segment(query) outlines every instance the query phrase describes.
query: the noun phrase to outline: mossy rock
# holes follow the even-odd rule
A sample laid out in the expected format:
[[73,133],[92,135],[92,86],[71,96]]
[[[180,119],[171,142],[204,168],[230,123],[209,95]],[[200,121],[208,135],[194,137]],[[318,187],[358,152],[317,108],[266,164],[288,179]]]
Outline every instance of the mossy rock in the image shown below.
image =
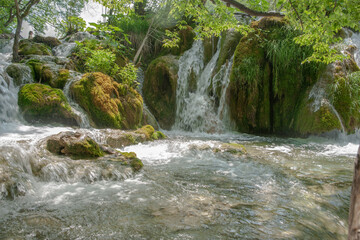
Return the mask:
[[143,113],[142,125],[150,125],[155,128],[154,129],[158,130],[159,126],[157,121],[156,120],[156,119],[152,113],[145,107],[144,106]]
[[13,82],[15,86],[20,86],[20,85],[33,82],[33,76],[31,70],[27,65],[19,63],[14,63],[10,65],[6,68],[7,75],[8,74],[12,79],[13,77]]
[[132,152],[120,152],[120,154],[127,158],[127,160],[126,164],[129,164],[131,167],[135,172],[140,170],[143,166],[143,164],[141,160],[137,158],[137,157],[136,153]]
[[58,89],[54,89],[49,86],[36,83],[24,85],[20,90],[18,94],[18,104],[23,115],[26,120],[33,123],[39,122],[44,123],[60,123],[65,125],[74,126],[78,125],[75,119],[75,116],[73,112],[62,91]]
[[217,46],[219,39],[218,37],[208,37],[203,40],[204,50],[204,65],[206,65],[211,59],[216,52],[217,50]]
[[75,158],[75,159],[94,158],[103,156],[104,154],[99,145],[91,138],[83,134],[76,132],[63,132],[52,136],[48,138],[46,143],[47,145],[47,149],[51,152],[55,154],[62,155],[66,155]]
[[230,108],[230,114],[239,131],[243,132],[259,134],[274,134],[283,135],[296,134],[294,127],[294,123],[299,112],[301,102],[308,92],[318,79],[322,70],[322,66],[315,63],[308,63],[302,64],[303,60],[312,53],[310,48],[297,46],[292,40],[299,33],[290,27],[284,19],[271,17],[272,18],[264,18],[251,24],[255,30],[246,36],[242,37],[236,48],[234,55],[234,60],[230,78],[230,82],[228,92],[228,101]]
[[195,35],[195,34],[192,27],[191,26],[187,26],[183,29],[178,31],[178,33],[180,40],[178,46],[171,49],[171,54],[173,55],[177,55],[177,56],[182,54],[187,50],[191,48],[194,41]]
[[57,38],[53,37],[46,37],[38,35],[36,35],[33,39],[34,42],[38,43],[42,43],[52,48],[57,46],[61,45],[61,43]]
[[141,124],[143,108],[143,100],[140,94],[135,90],[127,85],[122,84],[115,81],[110,77],[102,73],[95,72],[97,73],[90,73],[83,75],[82,79],[72,84],[71,89],[72,94],[80,106],[84,108],[97,127],[104,128],[134,129]]
[[158,140],[167,138],[166,137],[166,135],[160,131],[157,131],[153,133],[151,137],[151,139]]
[[19,44],[19,55],[25,56],[30,55],[52,55],[52,53],[49,47],[48,47],[44,44],[40,43],[36,43],[30,40],[21,40]]
[[146,136],[146,140],[150,140],[155,131],[154,128],[150,125],[146,125],[141,128],[136,130],[135,133],[145,134],[144,135]]
[[175,56],[169,55],[167,56],[159,57],[151,62],[145,74],[145,78],[143,86],[143,92],[145,100],[147,105],[158,121],[161,127],[165,129],[170,129],[175,122],[176,106],[176,96],[178,65],[178,60]]
[[213,149],[214,152],[227,152],[236,155],[243,155],[247,153],[246,149],[242,144],[234,143],[222,143],[220,147],[216,148]]

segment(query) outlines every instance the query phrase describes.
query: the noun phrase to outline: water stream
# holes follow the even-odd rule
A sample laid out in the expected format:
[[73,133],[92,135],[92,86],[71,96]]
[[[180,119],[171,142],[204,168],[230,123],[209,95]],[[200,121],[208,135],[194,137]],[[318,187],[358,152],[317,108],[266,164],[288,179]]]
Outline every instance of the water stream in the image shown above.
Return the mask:
[[[225,93],[227,88],[232,60],[225,64],[216,75],[211,74],[218,55],[218,51],[206,67],[202,63],[203,43],[197,42],[191,50],[182,56],[180,68],[184,71],[192,67],[192,71],[181,72],[178,91],[188,97],[179,103],[177,126],[173,131],[166,132],[168,139],[130,146],[119,150],[135,152],[145,165],[137,176],[122,170],[110,162],[75,160],[50,154],[44,147],[44,138],[62,131],[75,131],[71,128],[48,126],[30,126],[22,121],[17,109],[17,92],[11,83],[0,74],[0,239],[346,239],[348,214],[354,157],[357,151],[359,134],[347,138],[337,139],[315,137],[306,139],[287,139],[272,137],[262,137],[232,132],[212,134],[200,133],[211,130],[212,125],[205,125],[208,120],[214,121],[225,130],[226,114]],[[200,111],[195,119],[185,115],[190,107],[189,103],[198,104],[197,97],[207,104],[205,113]],[[244,156],[224,151],[223,145],[230,143],[243,144],[248,152]],[[86,132],[99,142],[103,141],[106,130],[82,128],[77,130]],[[212,87],[221,86],[220,97],[217,105],[213,97],[207,94],[212,82]],[[203,82],[190,92],[187,78],[192,74]],[[0,62],[0,73],[4,69],[8,61]],[[186,132],[181,129],[194,131]],[[10,186],[11,192],[6,191]]]

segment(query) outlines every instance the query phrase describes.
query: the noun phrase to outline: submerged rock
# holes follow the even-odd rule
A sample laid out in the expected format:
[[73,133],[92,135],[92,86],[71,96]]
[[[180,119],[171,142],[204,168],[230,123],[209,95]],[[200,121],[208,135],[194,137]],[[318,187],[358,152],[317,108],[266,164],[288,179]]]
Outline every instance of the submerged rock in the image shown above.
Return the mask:
[[46,85],[36,83],[24,85],[20,90],[18,94],[18,104],[23,115],[26,120],[33,123],[39,122],[44,123],[59,123],[71,126],[76,126],[77,124],[74,114],[62,91],[58,89],[54,89]]
[[102,73],[90,73],[83,75],[82,79],[72,84],[71,89],[72,94],[80,106],[84,108],[96,125],[98,127],[103,128],[108,127],[110,128],[133,129],[141,125],[143,106],[143,100],[140,94],[132,88],[126,85],[116,82],[110,77]]
[[176,109],[176,96],[178,65],[178,59],[173,56],[169,55],[167,56],[159,57],[151,62],[145,74],[145,78],[143,88],[143,92],[145,100],[147,105],[158,121],[161,127],[165,129],[169,129],[173,125],[175,121]]
[[47,143],[47,149],[51,152],[57,154],[63,154],[69,156],[77,158],[86,158],[99,157],[104,155],[103,151],[101,150],[99,145],[90,137],[85,135],[78,132],[62,132],[52,136],[48,138]]

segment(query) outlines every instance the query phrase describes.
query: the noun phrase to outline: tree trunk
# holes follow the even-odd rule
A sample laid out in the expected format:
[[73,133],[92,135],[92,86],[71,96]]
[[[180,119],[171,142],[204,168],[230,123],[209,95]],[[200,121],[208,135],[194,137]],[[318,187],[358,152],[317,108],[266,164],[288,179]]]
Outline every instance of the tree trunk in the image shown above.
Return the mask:
[[20,61],[19,52],[18,54],[19,48],[20,35],[22,26],[23,19],[20,15],[18,2],[19,1],[15,0],[16,13],[17,17],[17,26],[14,39],[13,50],[13,57],[12,61],[14,62],[18,62]]
[[349,223],[348,236],[348,240],[360,240],[360,147],[359,147],[357,155],[354,166],[354,173],[352,186],[351,197],[350,207],[349,214]]

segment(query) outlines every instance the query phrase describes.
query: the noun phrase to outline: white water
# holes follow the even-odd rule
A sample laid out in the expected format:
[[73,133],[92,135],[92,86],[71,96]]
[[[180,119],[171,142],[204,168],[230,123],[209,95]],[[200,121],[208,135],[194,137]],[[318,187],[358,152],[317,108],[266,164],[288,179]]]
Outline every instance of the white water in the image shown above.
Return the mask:
[[[225,130],[225,122],[229,123],[227,107],[225,100],[227,87],[228,87],[233,58],[231,58],[230,63],[225,63],[221,68],[218,73],[214,75],[214,71],[220,52],[220,40],[218,43],[217,50],[207,65],[204,68],[204,47],[201,41],[197,41],[190,50],[186,51],[179,61],[178,81],[177,90],[177,108],[175,124],[173,129],[180,129],[195,132],[220,132]],[[221,89],[219,106],[216,106],[215,97],[210,95],[210,87],[216,94],[218,86]],[[191,85],[193,85],[196,80],[196,89],[191,91]]]

